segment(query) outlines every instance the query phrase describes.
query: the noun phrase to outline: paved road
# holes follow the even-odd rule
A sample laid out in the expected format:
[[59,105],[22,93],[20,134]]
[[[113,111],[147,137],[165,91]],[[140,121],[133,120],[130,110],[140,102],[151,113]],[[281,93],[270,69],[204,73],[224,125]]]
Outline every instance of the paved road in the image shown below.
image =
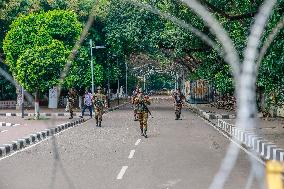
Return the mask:
[[[171,105],[166,100],[162,103],[155,103],[151,107],[154,118],[149,120],[150,124],[148,139],[141,138],[139,134],[138,122],[132,121],[132,110],[128,107],[105,115],[102,128],[95,128],[93,120],[66,131],[55,137],[0,161],[0,189],[30,189],[34,188],[49,189],[55,188],[102,189],[180,189],[207,189],[225,153],[229,141],[198,117],[189,111],[185,111],[182,116],[183,120],[175,121]],[[226,185],[227,189],[239,189],[244,187],[249,170],[249,163],[247,155],[241,153],[236,166]]]

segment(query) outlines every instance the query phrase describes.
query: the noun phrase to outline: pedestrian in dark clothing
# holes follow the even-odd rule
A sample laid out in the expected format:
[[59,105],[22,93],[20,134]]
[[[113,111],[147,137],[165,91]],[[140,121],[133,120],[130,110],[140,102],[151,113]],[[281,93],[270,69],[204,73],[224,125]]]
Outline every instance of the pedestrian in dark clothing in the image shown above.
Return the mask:
[[84,105],[82,111],[82,115],[79,117],[83,118],[85,110],[88,108],[89,112],[90,112],[90,116],[92,119],[92,105],[93,107],[92,98],[92,94],[87,90],[85,91],[84,100]]

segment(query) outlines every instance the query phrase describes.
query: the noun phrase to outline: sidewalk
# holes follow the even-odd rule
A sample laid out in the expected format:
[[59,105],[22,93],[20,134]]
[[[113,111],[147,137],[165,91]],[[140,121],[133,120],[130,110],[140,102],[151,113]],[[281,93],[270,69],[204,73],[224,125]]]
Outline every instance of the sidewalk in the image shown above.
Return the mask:
[[235,112],[231,111],[224,110],[213,107],[209,104],[187,104],[187,107],[212,123],[218,128],[237,140],[247,147],[252,149],[256,151],[261,156],[265,159],[276,159],[284,161],[284,118],[263,118],[259,116],[257,124],[257,128],[253,129],[240,129],[235,127],[236,120],[235,116]]
[[[255,129],[255,132],[265,139],[276,144],[278,146],[284,149],[284,118],[259,118],[257,125],[257,127],[259,128]],[[227,122],[231,124],[235,125],[236,120],[235,119],[231,119],[229,120],[224,120]],[[247,129],[248,131],[250,130],[248,129]]]
[[[51,108],[44,107],[40,107],[40,116],[46,117],[55,116],[60,116],[58,117],[65,116],[70,116],[69,112],[64,110],[66,109],[65,108],[49,109]],[[0,123],[2,118],[4,116],[10,117],[11,115],[12,117],[17,116],[21,117],[22,115],[22,114],[21,110],[11,109],[0,109]],[[30,117],[34,116],[34,108],[24,109],[24,116],[27,117],[27,116]],[[74,116],[80,116],[82,110],[78,108],[75,108],[74,111]],[[118,105],[118,100],[114,100],[110,102],[110,107],[113,107]],[[128,99],[120,99],[119,102],[119,104],[122,104],[128,101]],[[89,113],[87,109],[86,110],[86,114],[84,115],[89,115]]]

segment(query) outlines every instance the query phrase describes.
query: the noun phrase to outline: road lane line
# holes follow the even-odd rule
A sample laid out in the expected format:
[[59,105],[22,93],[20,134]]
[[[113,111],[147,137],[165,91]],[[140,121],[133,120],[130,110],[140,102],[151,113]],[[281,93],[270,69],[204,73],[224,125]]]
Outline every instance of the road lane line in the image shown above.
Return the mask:
[[128,159],[132,159],[134,155],[135,151],[136,150],[131,150],[129,155],[128,158]]
[[140,143],[141,139],[138,139],[135,144],[136,146]]
[[128,167],[129,166],[123,166],[117,177],[118,180],[120,180],[124,177],[123,176],[125,173]]
[[9,130],[2,130],[1,133],[7,132]]

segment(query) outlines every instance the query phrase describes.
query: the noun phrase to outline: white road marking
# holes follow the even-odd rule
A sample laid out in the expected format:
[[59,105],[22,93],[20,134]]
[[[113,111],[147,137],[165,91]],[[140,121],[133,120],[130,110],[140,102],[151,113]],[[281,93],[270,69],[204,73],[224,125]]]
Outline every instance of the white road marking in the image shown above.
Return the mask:
[[9,130],[2,130],[1,133],[7,132]]
[[124,177],[123,176],[125,173],[128,167],[129,166],[123,166],[117,177],[118,180],[120,180]]
[[134,155],[135,151],[136,150],[131,150],[129,155],[128,158],[128,159],[132,159]]
[[135,144],[136,146],[140,143],[141,139],[138,139]]

